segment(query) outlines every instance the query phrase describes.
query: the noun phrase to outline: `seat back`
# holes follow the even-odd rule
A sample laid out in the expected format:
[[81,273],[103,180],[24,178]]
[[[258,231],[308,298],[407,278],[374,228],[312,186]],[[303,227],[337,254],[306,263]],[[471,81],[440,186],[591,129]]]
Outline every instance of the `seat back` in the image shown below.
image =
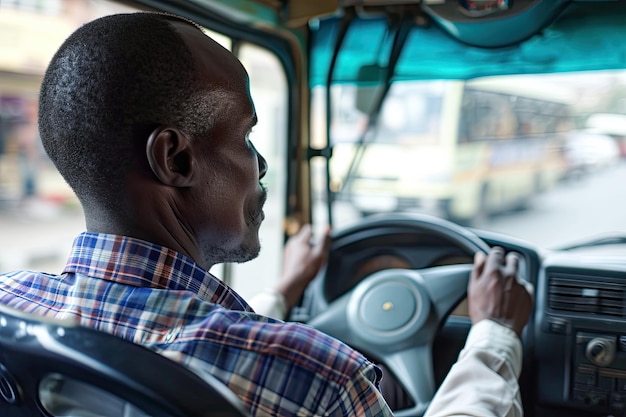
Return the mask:
[[0,305],[0,415],[4,417],[32,417],[36,416],[75,417],[239,417],[248,415],[238,398],[224,384],[209,376],[201,378],[187,368],[143,347],[109,334],[68,322],[33,315]]

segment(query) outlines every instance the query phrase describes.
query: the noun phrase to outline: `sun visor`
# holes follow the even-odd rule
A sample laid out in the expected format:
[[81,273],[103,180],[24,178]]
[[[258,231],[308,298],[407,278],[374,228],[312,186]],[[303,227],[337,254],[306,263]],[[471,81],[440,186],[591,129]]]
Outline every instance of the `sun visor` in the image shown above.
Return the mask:
[[[395,69],[393,80],[438,79],[471,79],[479,76],[621,69],[626,68],[626,47],[625,36],[626,8],[623,2],[587,2],[581,3],[571,3],[558,14],[552,24],[541,28],[533,35],[523,34],[519,36],[525,41],[502,47],[478,47],[462,42],[439,22],[430,19],[414,26],[409,34]],[[357,15],[351,21],[338,55],[332,78],[333,82],[367,84],[377,83],[372,77],[363,78],[364,68],[385,67],[391,48],[388,21],[385,17],[361,17]],[[341,17],[337,16],[311,22],[311,63],[310,80],[312,85],[322,85],[326,83],[329,67],[340,29]],[[474,22],[464,28],[465,38],[483,36],[486,29],[492,37],[499,36],[497,31],[493,32],[492,22],[485,20],[483,24]],[[501,27],[502,36],[513,28]],[[528,9],[529,17],[535,16],[536,9]]]

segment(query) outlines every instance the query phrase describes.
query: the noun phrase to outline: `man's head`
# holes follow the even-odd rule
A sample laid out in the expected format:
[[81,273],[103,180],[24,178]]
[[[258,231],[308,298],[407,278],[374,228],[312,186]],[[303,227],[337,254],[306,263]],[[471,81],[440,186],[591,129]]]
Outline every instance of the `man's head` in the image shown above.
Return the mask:
[[196,25],[176,17],[151,12],[110,16],[86,24],[69,37],[54,56],[45,75],[41,90],[39,120],[44,148],[82,203],[90,230],[108,233],[120,233],[148,240],[182,251],[206,266],[225,261],[245,261],[257,255],[259,250],[258,233],[265,193],[258,182],[267,169],[265,161],[250,144],[246,137],[257,119],[249,92],[247,74],[237,59],[207,36]]

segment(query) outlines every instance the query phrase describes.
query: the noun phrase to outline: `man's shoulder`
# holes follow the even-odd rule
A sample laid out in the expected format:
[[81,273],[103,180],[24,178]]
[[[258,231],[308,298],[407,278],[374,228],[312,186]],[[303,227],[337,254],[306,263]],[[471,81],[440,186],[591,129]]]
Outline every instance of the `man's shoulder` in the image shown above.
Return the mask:
[[51,278],[57,277],[57,275],[43,272],[32,271],[28,270],[14,270],[16,271],[4,272],[0,272],[0,288],[8,285],[12,285],[20,283],[30,282],[50,279]]
[[0,303],[6,304],[10,305],[17,301],[30,300],[33,296],[38,297],[44,296],[50,289],[50,281],[58,276],[55,275],[27,270],[18,270],[14,271],[0,273]]
[[312,415],[361,415],[356,410],[372,409],[377,416],[376,410],[384,410],[385,406],[376,387],[380,377],[379,370],[362,355],[341,342],[305,324],[282,322],[247,312],[229,310],[216,307],[200,320],[194,320],[194,336],[188,326],[177,339],[181,344],[172,343],[167,346],[167,355],[176,358],[199,373],[208,372],[224,380],[238,395],[248,398],[263,398],[264,407],[270,407],[268,415],[279,414],[274,411],[282,408],[282,415],[296,415],[299,410],[305,410]]
[[195,322],[196,331],[202,331],[206,337],[235,349],[239,349],[275,360],[283,360],[322,375],[328,379],[340,382],[355,375],[361,368],[369,363],[363,355],[340,341],[305,324],[275,320],[247,312],[219,309]]

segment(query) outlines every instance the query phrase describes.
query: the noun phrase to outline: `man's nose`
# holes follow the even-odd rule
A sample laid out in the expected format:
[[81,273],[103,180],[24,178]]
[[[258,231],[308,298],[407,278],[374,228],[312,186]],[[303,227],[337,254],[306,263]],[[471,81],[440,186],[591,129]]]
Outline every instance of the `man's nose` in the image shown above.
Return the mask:
[[252,145],[257,156],[259,172],[259,179],[263,178],[266,174],[268,169],[268,165],[266,160],[256,148]]
[[259,173],[259,178],[263,178],[266,174],[268,169],[268,165],[266,159],[259,153],[258,153]]

